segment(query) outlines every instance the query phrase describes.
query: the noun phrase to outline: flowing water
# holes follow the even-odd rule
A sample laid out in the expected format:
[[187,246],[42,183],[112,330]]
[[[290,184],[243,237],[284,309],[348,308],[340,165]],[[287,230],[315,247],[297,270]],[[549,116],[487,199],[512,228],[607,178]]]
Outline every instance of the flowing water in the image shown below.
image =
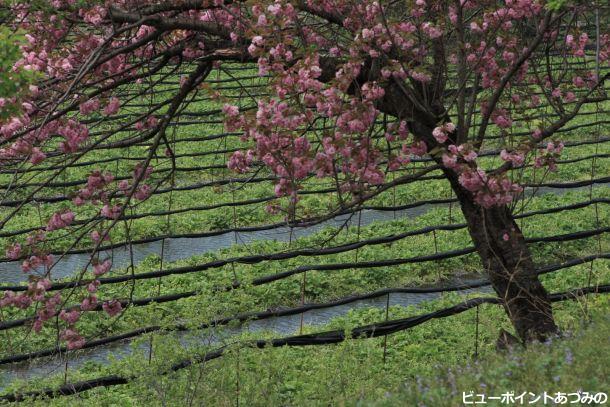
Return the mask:
[[[355,215],[343,215],[310,227],[296,228],[280,227],[264,231],[229,233],[211,237],[166,239],[165,241],[133,245],[133,260],[136,264],[152,254],[160,255],[163,243],[164,261],[171,262],[238,244],[245,244],[259,240],[269,240],[286,241],[310,235],[326,227],[354,226],[359,222],[364,226],[376,221],[386,221],[404,217],[413,218],[424,214],[434,208],[446,204],[428,204],[396,212],[367,210]],[[299,329],[302,317],[304,324],[313,326],[325,324],[334,318],[342,316],[354,309],[366,307],[385,308],[388,300],[390,305],[415,306],[423,302],[439,298],[442,293],[393,293],[388,296],[356,301],[346,304],[308,311],[302,314],[269,318],[241,324],[237,327],[221,327],[204,329],[194,332],[175,332],[186,347],[193,343],[200,344],[220,345],[226,340],[243,331],[270,331],[280,336],[295,334]],[[16,379],[28,379],[63,372],[66,366],[70,369],[78,368],[89,362],[107,363],[110,357],[118,359],[130,354],[136,350],[129,339],[128,340],[60,356],[36,359],[30,362],[0,366],[0,387]],[[67,277],[81,270],[89,260],[88,254],[72,254],[61,259],[55,268],[54,278]],[[0,283],[16,283],[26,281],[18,262],[0,263]],[[131,261],[129,250],[121,248],[110,250],[107,254],[113,256],[113,266],[118,267],[125,266]],[[566,189],[556,188],[541,188],[527,191],[529,195],[539,195],[551,193],[560,195],[569,191],[588,189],[588,187]],[[457,292],[463,295],[473,293],[492,293],[490,286]],[[452,284],[465,284],[477,282],[470,279],[452,281]],[[142,345],[141,351],[148,352],[147,347]],[[602,187],[609,187],[610,183],[604,183]]]
[[[134,266],[150,256],[161,254],[163,244],[164,262],[169,263],[240,244],[246,244],[256,241],[273,240],[283,242],[309,236],[327,227],[356,226],[359,222],[362,227],[378,221],[386,221],[402,218],[414,218],[422,215],[435,208],[448,206],[445,204],[425,204],[418,207],[397,211],[364,210],[360,213],[342,215],[315,225],[297,228],[291,228],[284,226],[268,230],[245,232],[229,232],[215,236],[186,238],[169,238],[162,241],[132,245]],[[53,268],[52,275],[54,280],[71,276],[82,271],[91,258],[88,253],[64,255]],[[0,284],[13,284],[27,281],[27,275],[22,272],[20,262],[13,262],[0,263]],[[128,266],[131,261],[129,246],[125,246],[99,253],[101,258],[108,257],[112,258],[114,269]],[[535,193],[536,196],[551,193],[558,195],[571,191],[589,189],[589,186],[569,189],[543,187],[536,190],[530,189],[526,190],[530,196]],[[610,183],[597,184],[608,188]]]
[[[168,333],[177,336],[184,347],[204,345],[220,346],[241,332],[272,332],[277,336],[283,336],[298,334],[302,317],[305,325],[316,326],[323,325],[335,318],[346,315],[351,310],[369,307],[384,309],[389,302],[390,306],[416,306],[423,302],[437,299],[441,297],[442,293],[392,293],[380,297],[358,301],[322,309],[311,310],[301,314],[277,317],[251,321],[240,324],[236,327],[216,327],[193,331]],[[0,374],[2,378],[0,388],[17,379],[29,379],[63,373],[66,367],[71,370],[76,369],[90,362],[108,363],[110,358],[119,359],[139,351],[147,358],[149,346],[142,344],[138,347],[132,344],[131,339],[80,351],[71,354],[37,359],[30,362],[17,363],[0,367]],[[461,295],[476,293],[492,293],[491,287],[481,287],[474,289],[468,289],[456,292]],[[478,283],[481,279],[457,279],[452,284]]]

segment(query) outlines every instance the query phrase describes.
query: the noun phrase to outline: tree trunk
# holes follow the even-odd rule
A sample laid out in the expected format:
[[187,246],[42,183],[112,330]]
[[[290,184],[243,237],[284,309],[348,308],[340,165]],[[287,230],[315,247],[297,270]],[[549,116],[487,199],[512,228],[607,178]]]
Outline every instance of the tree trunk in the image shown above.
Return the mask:
[[[486,209],[475,203],[472,194],[461,186],[455,172],[443,166],[442,160],[438,154],[432,156],[441,167],[457,196],[468,225],[468,229],[484,267],[488,273],[492,285],[498,296],[504,300],[504,307],[522,341],[527,342],[534,340],[544,341],[548,337],[558,332],[552,313],[552,309],[547,293],[538,278],[535,266],[525,240],[508,207],[494,207]],[[433,129],[438,123],[439,117],[446,114],[442,101],[443,93],[431,88],[424,91],[434,109],[430,111],[421,111],[411,102],[397,82],[391,82],[384,88],[385,92],[383,99],[377,103],[377,108],[386,113],[407,121],[409,128],[418,139],[424,141],[430,151],[436,148],[439,144],[433,136]],[[360,83],[379,75],[371,64],[362,68],[360,75]],[[327,61],[324,70],[329,77],[337,71],[331,69],[333,61]],[[506,233],[508,240],[503,239]],[[450,121],[447,116],[444,121]]]
[[556,334],[558,330],[553,318],[551,305],[547,293],[538,277],[532,257],[523,235],[507,206],[484,208],[474,202],[472,194],[460,185],[456,174],[446,169],[446,174],[459,201],[468,226],[469,232],[494,289],[500,298],[504,299],[504,307],[517,333],[524,343],[535,340],[544,341],[551,335]]

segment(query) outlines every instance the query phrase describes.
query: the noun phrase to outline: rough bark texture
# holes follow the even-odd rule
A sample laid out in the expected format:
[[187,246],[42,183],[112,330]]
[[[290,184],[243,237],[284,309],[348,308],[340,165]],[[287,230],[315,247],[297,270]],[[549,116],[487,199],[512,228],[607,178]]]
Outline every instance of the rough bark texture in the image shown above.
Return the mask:
[[[535,265],[522,233],[515,221],[509,208],[505,206],[486,209],[475,203],[472,194],[460,185],[457,173],[445,167],[444,172],[459,200],[471,237],[494,289],[500,298],[504,299],[504,307],[519,337],[524,343],[534,340],[544,341],[550,336],[558,332],[552,313],[552,308],[546,291],[538,278]],[[408,122],[408,127],[418,139],[426,143],[430,152],[437,144],[432,134],[433,129],[439,121],[448,121],[442,102],[442,93],[435,87],[421,88],[421,94],[415,95],[416,99],[432,101],[430,110],[418,108],[413,100],[414,95],[408,95],[395,80],[384,87],[385,95],[377,106],[379,110]],[[375,64],[371,62],[363,67],[358,83],[378,77]],[[327,80],[334,75],[336,61],[332,59],[322,60],[323,74],[321,80]],[[438,164],[443,165],[439,155],[433,155]],[[505,234],[510,235],[508,240],[502,239]],[[355,87],[350,92],[357,92]]]
[[[552,307],[547,293],[538,277],[535,265],[522,233],[512,216],[510,209],[505,206],[486,209],[481,207],[474,202],[471,194],[460,185],[455,174],[447,170],[447,175],[460,203],[462,211],[468,224],[468,229],[484,267],[498,296],[504,300],[504,306],[517,333],[523,342],[536,340],[541,341],[558,332],[552,313]],[[503,238],[507,233],[508,241]]]

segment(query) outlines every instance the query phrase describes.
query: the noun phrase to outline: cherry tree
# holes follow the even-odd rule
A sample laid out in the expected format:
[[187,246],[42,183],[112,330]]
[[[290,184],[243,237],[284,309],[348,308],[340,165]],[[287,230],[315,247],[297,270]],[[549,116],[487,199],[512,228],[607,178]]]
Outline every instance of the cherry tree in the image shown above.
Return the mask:
[[[541,340],[557,332],[550,304],[522,232],[513,217],[514,200],[524,189],[510,174],[529,160],[552,171],[564,145],[556,136],[587,103],[606,100],[604,85],[610,52],[610,37],[607,32],[587,30],[587,22],[600,11],[592,3],[536,0],[430,0],[372,1],[368,0],[270,1],[177,0],[172,2],[55,0],[28,2],[13,1],[1,11],[7,25],[26,38],[11,69],[34,73],[39,80],[22,95],[0,98],[0,105],[18,106],[0,122],[0,168],[21,168],[40,165],[51,157],[62,157],[62,164],[48,176],[48,184],[90,150],[150,143],[149,154],[134,170],[131,178],[118,180],[111,172],[92,172],[85,187],[73,192],[72,206],[95,206],[101,218],[74,240],[89,239],[95,246],[89,262],[94,275],[80,293],[47,292],[52,280],[46,272],[31,275],[28,292],[4,294],[0,306],[36,310],[35,331],[56,315],[66,324],[61,337],[74,349],[84,344],[76,326],[81,314],[100,306],[96,293],[100,277],[112,271],[112,263],[96,253],[131,204],[148,198],[153,157],[174,156],[166,130],[193,93],[202,91],[206,77],[225,63],[253,65],[267,82],[267,95],[256,97],[256,107],[245,110],[220,98],[227,130],[240,132],[252,148],[234,153],[227,164],[232,170],[245,174],[259,160],[277,177],[275,195],[288,198],[287,213],[294,213],[304,181],[312,175],[333,180],[337,188],[337,210],[355,208],[392,187],[413,181],[434,170],[440,170],[457,196],[478,256],[522,341]],[[46,226],[6,249],[9,257],[22,260],[25,273],[52,267],[55,260],[45,250],[46,233],[71,227],[75,220],[74,210],[65,208],[52,215]],[[160,77],[176,76],[177,66],[189,68],[177,88],[125,123],[119,110],[130,98],[124,86],[141,83],[148,92],[161,85]],[[478,156],[485,143],[504,143],[497,156],[502,165],[484,169]],[[387,172],[409,169],[413,157],[430,157],[436,165],[389,180]],[[33,190],[0,221],[2,229],[44,185]],[[114,124],[114,131],[92,136],[91,127],[100,119]],[[101,306],[111,317],[121,312],[121,302],[106,298]],[[535,115],[542,102],[550,106],[552,115]],[[64,305],[78,297],[81,306],[65,311]],[[386,149],[377,141],[381,138],[392,147]],[[381,117],[392,118],[380,127]],[[507,137],[516,127],[518,136]]]

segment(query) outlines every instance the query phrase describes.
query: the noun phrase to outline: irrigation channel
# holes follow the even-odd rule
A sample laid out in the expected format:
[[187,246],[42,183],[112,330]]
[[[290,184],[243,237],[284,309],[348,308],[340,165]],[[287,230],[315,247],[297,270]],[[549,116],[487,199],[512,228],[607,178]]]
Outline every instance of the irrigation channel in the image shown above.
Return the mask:
[[[279,226],[269,229],[236,232],[232,231],[218,234],[209,232],[208,236],[198,237],[167,238],[146,243],[134,243],[132,247],[133,255],[127,245],[109,250],[100,252],[101,257],[111,257],[114,269],[128,266],[132,260],[135,266],[147,257],[164,252],[164,261],[169,263],[189,258],[195,255],[199,255],[230,247],[236,244],[247,244],[256,241],[276,241],[285,242],[314,234],[327,227],[349,227],[358,225],[365,226],[375,222],[382,222],[402,218],[413,218],[423,215],[434,208],[447,206],[447,203],[426,203],[415,207],[396,211],[370,210],[362,210],[361,213],[344,214],[322,222],[307,226],[291,228],[286,226]],[[55,280],[72,276],[80,272],[90,262],[90,255],[87,253],[65,254],[53,268],[53,279]],[[0,284],[14,284],[27,282],[27,275],[21,271],[21,264],[18,260],[4,263],[0,262]],[[526,188],[525,196],[539,196],[550,193],[561,195],[571,191],[588,190],[592,187],[588,185],[574,188],[550,187]],[[610,187],[610,181],[592,185],[596,188],[605,188]]]
[[[314,225],[292,229],[286,226],[250,232],[229,232],[214,236],[190,238],[170,238],[149,243],[133,245],[133,259],[136,264],[151,255],[160,253],[162,243],[165,261],[171,262],[238,244],[245,244],[258,240],[286,241],[310,235],[324,228],[352,226],[358,221],[362,226],[378,221],[387,221],[403,217],[413,218],[424,214],[431,209],[448,204],[424,204],[420,206],[398,211],[363,210],[361,214],[342,215]],[[275,316],[242,323],[236,326],[210,327],[202,330],[173,332],[185,347],[196,345],[211,345],[223,343],[241,332],[269,331],[282,335],[294,334],[302,324],[313,325],[322,325],[337,317],[347,314],[350,310],[365,307],[385,308],[389,305],[416,306],[423,302],[437,299],[442,295],[443,287],[434,287],[438,292],[395,292],[380,296],[312,310],[292,315]],[[65,355],[63,354],[0,366],[1,383],[0,390],[14,380],[42,377],[61,372],[66,368],[77,368],[89,362],[108,363],[110,357],[119,359],[138,351],[148,357],[149,347],[143,344],[138,348],[132,346],[131,340],[127,339]],[[474,286],[478,287],[455,290],[459,295],[493,293],[491,289],[479,275],[462,275],[447,283],[446,287],[465,286]],[[56,266],[56,270],[62,270],[54,278],[68,277],[82,270],[89,260],[88,253],[66,255]],[[17,283],[25,281],[18,262],[0,263],[0,284]],[[552,187],[528,188],[524,194],[538,196],[550,193],[561,195],[568,192],[591,188],[591,186],[570,188]],[[128,248],[115,248],[105,254],[113,257],[113,263],[116,267],[127,266],[131,260]],[[609,188],[610,182],[595,184],[594,188]]]

